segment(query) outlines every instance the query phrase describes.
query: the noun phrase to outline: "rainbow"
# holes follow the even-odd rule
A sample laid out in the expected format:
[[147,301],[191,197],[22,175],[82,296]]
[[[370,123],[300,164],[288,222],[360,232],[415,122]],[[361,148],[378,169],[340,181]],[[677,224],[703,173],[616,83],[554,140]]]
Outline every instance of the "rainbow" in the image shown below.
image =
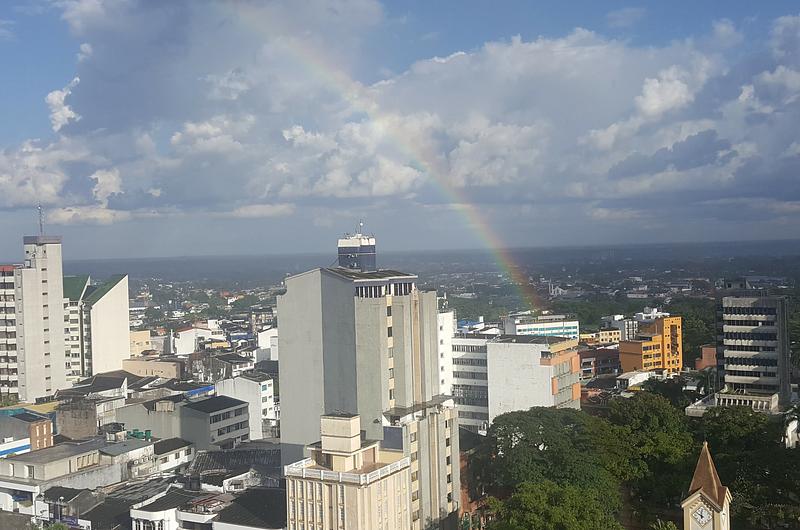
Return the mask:
[[[406,157],[412,166],[428,175],[455,211],[459,212],[478,235],[498,266],[512,281],[524,302],[531,308],[541,307],[540,299],[523,270],[514,260],[509,250],[481,211],[471,203],[466,193],[459,187],[450,182],[445,171],[439,169],[439,157],[422,143],[396,130],[398,115],[383,111],[364,85],[354,80],[341,70],[334,67],[334,61],[326,60],[323,53],[311,46],[307,39],[277,39],[280,46],[313,78],[320,80],[327,87],[335,91],[351,104],[353,109],[367,116],[374,126],[392,138],[394,146]],[[256,33],[262,34],[270,30],[270,20],[263,16],[256,16],[251,5],[242,3],[235,6],[234,12],[239,21]]]

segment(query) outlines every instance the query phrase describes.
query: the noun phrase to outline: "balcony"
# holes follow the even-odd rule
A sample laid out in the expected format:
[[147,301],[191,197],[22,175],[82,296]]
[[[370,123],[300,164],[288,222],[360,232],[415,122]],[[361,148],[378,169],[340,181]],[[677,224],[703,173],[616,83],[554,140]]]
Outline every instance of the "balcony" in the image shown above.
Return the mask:
[[316,467],[316,462],[310,458],[305,459],[284,467],[286,477],[307,478],[322,481],[340,482],[364,486],[390,475],[400,470],[410,466],[410,457],[405,457],[368,473],[348,473],[336,472]]

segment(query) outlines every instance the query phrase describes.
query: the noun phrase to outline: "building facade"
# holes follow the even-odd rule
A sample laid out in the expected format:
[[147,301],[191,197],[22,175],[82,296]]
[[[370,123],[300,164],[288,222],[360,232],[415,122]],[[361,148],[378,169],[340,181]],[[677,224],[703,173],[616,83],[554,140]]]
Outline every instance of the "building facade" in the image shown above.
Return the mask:
[[94,374],[123,369],[123,360],[130,358],[129,304],[128,275],[116,275],[99,284],[92,284],[90,276],[68,276],[63,278],[65,305],[69,319],[69,332],[66,338],[66,353],[70,364],[68,379],[73,382]]
[[[286,279],[286,293],[278,298],[280,366],[282,455],[286,464],[298,461],[304,447],[320,439],[319,416],[339,411],[360,415],[367,438],[387,442],[387,437],[408,456],[416,451],[418,460],[431,463],[412,476],[412,491],[418,491],[419,498],[412,502],[412,529],[435,524],[457,512],[458,502],[453,496],[453,484],[458,492],[458,436],[445,436],[446,428],[458,433],[452,398],[441,396],[439,314],[436,293],[417,290],[415,275],[387,270],[364,272],[342,268],[313,270]],[[424,433],[426,442],[412,448],[412,437],[419,443],[416,432]],[[456,463],[451,473],[446,473],[448,462]]]
[[547,315],[533,316],[529,314],[513,314],[503,318],[504,333],[507,335],[530,335],[556,337],[562,337],[579,340],[580,332],[580,328],[578,320],[570,320],[564,315]]
[[791,400],[790,378],[791,374],[791,353],[788,330],[788,311],[786,298],[779,296],[728,296],[721,299],[721,346],[724,363],[724,374],[725,392],[735,395],[721,397],[740,401],[749,396],[763,399],[777,393],[778,408],[786,408]]
[[266,374],[256,371],[249,371],[237,376],[220,380],[215,383],[216,394],[222,396],[229,396],[247,402],[250,425],[250,439],[255,440],[264,438],[275,424],[277,420],[275,405],[274,386],[272,378]]
[[650,322],[641,324],[636,338],[632,340],[622,340],[619,345],[619,354],[622,372],[631,372],[639,370],[664,370],[671,373],[679,373],[683,366],[682,320],[680,316],[659,317]]
[[64,326],[65,312],[63,302],[61,237],[40,235],[23,237],[24,261],[22,265],[0,266],[0,393],[25,401],[33,401],[37,398],[53,395],[57,389],[68,387],[67,376],[68,369],[64,341]]
[[364,272],[377,270],[376,251],[376,241],[374,236],[367,236],[363,234],[359,232],[352,234],[348,234],[338,240],[338,266],[344,268]]
[[412,527],[411,460],[400,451],[385,450],[378,441],[362,441],[360,416],[349,414],[321,416],[321,440],[308,448],[311,457],[285,466],[287,489],[287,526],[289,530],[320,528],[350,530],[405,530]]

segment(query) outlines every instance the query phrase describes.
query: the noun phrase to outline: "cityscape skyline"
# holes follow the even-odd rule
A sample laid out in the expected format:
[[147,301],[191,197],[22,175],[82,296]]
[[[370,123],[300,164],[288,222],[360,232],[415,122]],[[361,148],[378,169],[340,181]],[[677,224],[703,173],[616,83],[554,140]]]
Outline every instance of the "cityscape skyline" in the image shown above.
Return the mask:
[[[101,3],[77,1],[0,6],[0,55],[13,82],[3,86],[0,112],[16,124],[0,133],[0,217],[9,229],[0,234],[0,250],[17,246],[10,234],[30,232],[36,202],[46,207],[48,231],[62,233],[84,257],[249,253],[252,231],[269,233],[269,246],[302,253],[322,246],[339,227],[363,218],[393,248],[501,248],[619,242],[744,240],[791,237],[798,221],[800,197],[794,174],[800,152],[796,131],[799,15],[789,1],[757,6],[737,1],[713,8],[685,3],[599,6],[584,2],[574,11],[552,4],[508,3],[495,8],[383,4],[361,0],[326,10],[320,1],[289,9],[280,3],[219,3],[207,9],[192,2],[172,2],[168,7],[138,2]],[[461,24],[443,25],[446,18],[461,14]],[[51,66],[31,74],[28,64]],[[408,234],[428,234],[420,242]]]

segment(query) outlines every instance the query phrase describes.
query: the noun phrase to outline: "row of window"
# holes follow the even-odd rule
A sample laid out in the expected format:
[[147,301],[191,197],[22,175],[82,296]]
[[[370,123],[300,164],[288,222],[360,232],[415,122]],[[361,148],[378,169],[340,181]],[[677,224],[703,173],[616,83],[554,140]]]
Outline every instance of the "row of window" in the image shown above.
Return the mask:
[[748,326],[752,327],[769,326],[775,326],[775,321],[744,320],[729,320],[725,319],[723,323],[730,326]]
[[487,380],[488,373],[484,372],[477,372],[457,371],[453,371],[453,378],[468,379]]
[[240,422],[221,428],[217,430],[217,436],[221,436],[238,430],[247,428],[248,424],[247,422]]
[[453,358],[453,365],[474,366],[487,366],[487,359],[465,358],[461,357],[459,358]]
[[748,340],[771,341],[777,341],[777,333],[759,333],[737,332],[727,332],[723,334],[725,339],[736,340]]
[[452,347],[452,351],[458,352],[471,353],[487,353],[487,345],[462,345],[454,344]]
[[776,315],[778,310],[774,307],[723,307],[723,314],[742,315]]
[[742,366],[778,366],[778,359],[754,358],[747,358],[729,357],[725,357],[725,365]]

